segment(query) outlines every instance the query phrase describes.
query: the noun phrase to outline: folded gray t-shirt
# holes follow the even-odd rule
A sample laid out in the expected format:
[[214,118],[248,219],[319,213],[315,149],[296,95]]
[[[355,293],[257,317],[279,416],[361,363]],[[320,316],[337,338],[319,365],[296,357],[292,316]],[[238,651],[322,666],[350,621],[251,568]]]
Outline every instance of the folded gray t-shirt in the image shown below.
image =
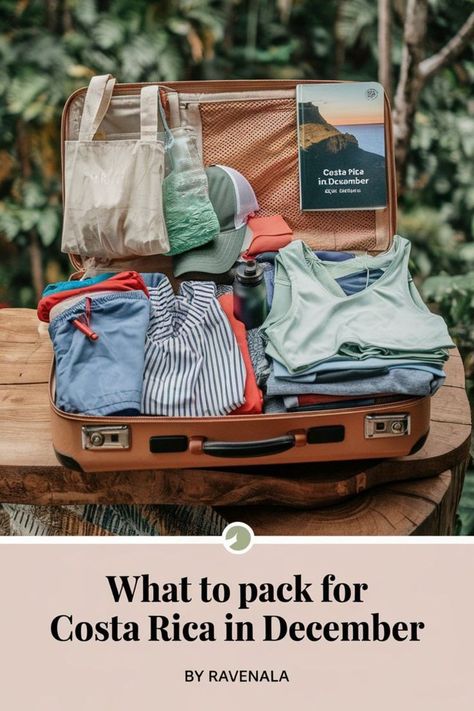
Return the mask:
[[266,383],[266,395],[271,396],[281,396],[303,394],[319,394],[345,396],[384,394],[394,394],[418,396],[434,395],[445,379],[428,372],[412,369],[394,369],[390,370],[388,374],[368,379],[357,379],[334,383],[302,383],[285,381],[275,378],[272,371],[269,376]]

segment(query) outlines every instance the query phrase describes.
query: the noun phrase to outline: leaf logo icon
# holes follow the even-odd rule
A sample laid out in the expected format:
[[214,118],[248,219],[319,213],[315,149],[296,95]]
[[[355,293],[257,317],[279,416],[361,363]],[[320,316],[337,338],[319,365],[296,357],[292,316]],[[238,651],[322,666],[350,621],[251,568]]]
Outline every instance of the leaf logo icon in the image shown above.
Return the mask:
[[229,552],[240,554],[247,552],[252,547],[253,543],[254,534],[251,528],[247,524],[240,522],[236,522],[228,525],[223,532],[223,540],[224,546]]

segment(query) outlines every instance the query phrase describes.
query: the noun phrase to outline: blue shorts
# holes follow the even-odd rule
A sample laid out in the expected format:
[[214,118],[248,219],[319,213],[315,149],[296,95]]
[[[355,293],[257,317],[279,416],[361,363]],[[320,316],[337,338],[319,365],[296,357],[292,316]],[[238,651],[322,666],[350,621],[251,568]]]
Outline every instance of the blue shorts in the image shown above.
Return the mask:
[[144,292],[138,290],[94,297],[91,303],[90,328],[99,335],[96,341],[91,340],[73,325],[72,321],[84,316],[86,304],[85,298],[57,316],[50,324],[49,331],[54,349],[56,365],[56,406],[65,412],[104,416],[111,415],[140,415],[143,382],[145,338],[150,318],[150,302]]

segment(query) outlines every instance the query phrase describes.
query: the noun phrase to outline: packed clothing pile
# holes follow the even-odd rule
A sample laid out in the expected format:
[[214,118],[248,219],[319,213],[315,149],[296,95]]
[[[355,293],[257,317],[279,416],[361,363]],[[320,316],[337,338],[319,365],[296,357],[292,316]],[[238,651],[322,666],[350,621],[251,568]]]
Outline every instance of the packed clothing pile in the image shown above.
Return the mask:
[[169,230],[167,249],[173,260],[173,274],[112,271],[104,260],[93,261],[79,279],[48,285],[38,306],[39,319],[48,323],[56,359],[56,405],[66,412],[93,415],[196,417],[314,411],[363,406],[436,393],[444,379],[443,365],[453,344],[442,318],[430,312],[421,299],[409,273],[410,242],[396,235],[389,250],[376,255],[332,251],[318,252],[294,236],[283,215],[259,215],[258,199],[246,178],[231,167],[215,165],[205,169],[208,188],[207,225],[213,225],[209,210],[215,215],[216,231],[199,244],[193,227],[186,251],[186,225],[177,231]]

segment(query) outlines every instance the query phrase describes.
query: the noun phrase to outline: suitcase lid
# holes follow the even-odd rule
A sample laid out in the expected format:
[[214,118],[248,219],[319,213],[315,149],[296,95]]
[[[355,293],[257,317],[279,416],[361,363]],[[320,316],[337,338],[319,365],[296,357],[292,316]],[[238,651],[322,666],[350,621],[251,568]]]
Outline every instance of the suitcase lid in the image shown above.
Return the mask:
[[[330,83],[299,79],[295,80],[230,80],[159,83],[171,126],[190,125],[195,129],[205,167],[217,163],[235,168],[248,179],[255,191],[260,207],[258,215],[281,214],[293,230],[296,238],[304,239],[313,248],[322,249],[379,252],[388,249],[396,229],[396,184],[391,111],[388,99],[384,94],[385,118],[385,148],[387,187],[387,207],[381,209],[301,212],[299,205],[299,185],[296,98],[297,84]],[[139,93],[144,83],[115,84],[109,108],[95,136],[96,140],[139,137]],[[75,91],[67,100],[62,114],[61,133],[62,174],[64,192],[64,143],[69,140],[77,140],[87,87]],[[171,272],[171,259],[162,255],[113,261],[111,268]],[[79,270],[83,268],[83,259],[77,255],[69,255],[72,265]]]

